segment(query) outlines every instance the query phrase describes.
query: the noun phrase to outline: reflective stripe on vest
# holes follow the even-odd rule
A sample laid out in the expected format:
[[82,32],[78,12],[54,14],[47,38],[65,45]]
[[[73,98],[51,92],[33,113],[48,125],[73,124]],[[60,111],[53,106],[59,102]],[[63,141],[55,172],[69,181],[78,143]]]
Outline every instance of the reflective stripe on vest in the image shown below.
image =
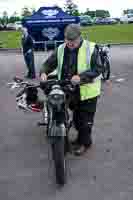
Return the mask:
[[[88,70],[86,69],[90,69],[90,66],[91,56],[94,50],[95,45],[96,44],[85,40],[84,40],[82,45],[79,49],[78,56],[78,65],[77,63],[78,70],[78,74],[80,74],[82,72]],[[101,77],[99,76],[91,83],[80,86],[80,98],[82,101],[85,100],[93,98],[100,95],[101,89]],[[58,77],[59,81],[61,79],[61,75],[63,63],[64,53],[65,44],[63,44],[58,47],[58,65],[57,69]]]

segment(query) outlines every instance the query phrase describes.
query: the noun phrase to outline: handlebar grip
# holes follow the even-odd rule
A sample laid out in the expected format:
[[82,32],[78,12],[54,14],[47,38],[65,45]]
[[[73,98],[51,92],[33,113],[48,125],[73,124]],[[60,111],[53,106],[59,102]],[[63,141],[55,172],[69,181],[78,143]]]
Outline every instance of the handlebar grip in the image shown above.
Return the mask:
[[76,80],[71,80],[72,85],[80,85],[80,81]]
[[48,81],[45,81],[41,80],[40,83],[40,88],[44,89],[45,88]]

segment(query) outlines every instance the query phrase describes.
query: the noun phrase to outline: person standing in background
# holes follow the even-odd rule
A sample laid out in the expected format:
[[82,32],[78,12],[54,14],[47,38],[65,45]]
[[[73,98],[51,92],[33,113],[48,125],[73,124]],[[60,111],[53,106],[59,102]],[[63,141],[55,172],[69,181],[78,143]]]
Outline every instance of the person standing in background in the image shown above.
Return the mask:
[[22,28],[22,42],[21,40],[22,45],[22,49],[23,53],[26,66],[27,66],[28,72],[25,77],[28,78],[32,79],[36,78],[35,70],[34,57],[34,51],[33,53],[34,43],[32,38],[29,34],[27,28],[23,27],[25,28]]

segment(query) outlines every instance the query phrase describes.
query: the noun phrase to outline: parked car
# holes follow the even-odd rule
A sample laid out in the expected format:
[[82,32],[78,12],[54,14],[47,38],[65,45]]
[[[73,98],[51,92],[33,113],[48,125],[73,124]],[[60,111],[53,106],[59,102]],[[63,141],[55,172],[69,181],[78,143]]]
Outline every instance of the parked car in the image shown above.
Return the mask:
[[80,16],[80,22],[81,26],[93,25],[93,23],[91,17],[87,15],[84,15]]
[[0,30],[1,32],[4,28],[2,24],[0,24]]
[[104,24],[103,23],[103,18],[96,18],[95,20],[95,24],[98,25]]
[[117,21],[115,19],[111,18],[104,18],[103,20],[103,24],[108,24],[106,25],[111,24],[117,24]]
[[8,25],[7,23],[6,29],[9,30],[16,30],[15,25],[14,23],[9,23]]
[[15,22],[14,26],[15,24],[15,29],[18,30],[20,30],[22,28],[22,24],[21,21],[19,21]]
[[3,30],[6,30],[7,24],[5,22],[3,25],[2,23]]
[[109,18],[97,18],[95,22],[95,24],[100,25],[104,25],[117,24],[118,23],[115,19],[111,18],[107,17]]

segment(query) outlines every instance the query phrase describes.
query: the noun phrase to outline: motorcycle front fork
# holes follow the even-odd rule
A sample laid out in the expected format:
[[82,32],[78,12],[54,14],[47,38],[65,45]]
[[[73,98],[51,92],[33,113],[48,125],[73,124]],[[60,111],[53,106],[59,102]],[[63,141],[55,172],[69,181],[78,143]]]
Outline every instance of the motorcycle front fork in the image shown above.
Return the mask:
[[47,126],[48,124],[48,113],[47,106],[44,106],[44,108],[42,112],[42,121],[38,122],[37,125],[40,126]]

